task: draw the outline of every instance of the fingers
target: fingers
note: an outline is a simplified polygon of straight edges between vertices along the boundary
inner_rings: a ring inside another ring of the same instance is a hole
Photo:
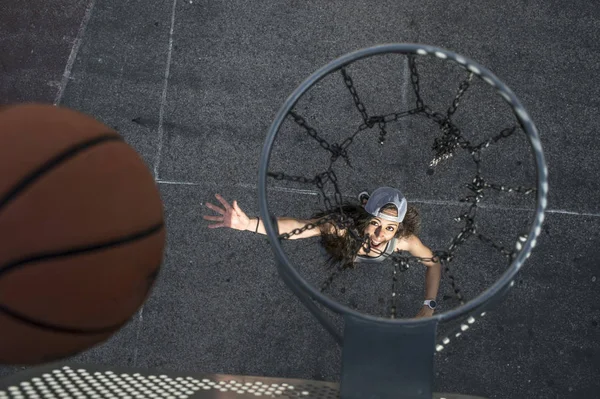
[[[204,215],[203,217],[205,220],[218,222],[220,223],[216,223],[210,224],[206,227],[213,229],[215,228],[226,227],[225,223],[224,222],[224,218],[221,216],[212,216]]]
[[[239,206],[236,200],[234,200],[233,204],[233,208],[238,215],[243,215],[244,213]]]
[[[220,223],[216,224],[208,225],[207,227],[212,229],[217,228],[226,227],[224,223]]]
[[[225,219],[221,216],[212,216],[206,215],[202,217],[206,220],[213,221],[223,222],[224,220]]]
[[[230,204],[220,195],[219,194],[215,194],[215,196],[217,199],[223,206],[226,210],[228,210],[232,209]]]
[[[222,208],[209,202],[204,203],[206,207],[220,214],[221,216],[204,215],[203,218],[208,221],[217,222],[206,226],[209,228],[216,228],[225,227],[238,228],[236,227],[232,227],[232,220],[234,221],[238,220],[239,216],[244,214],[238,206],[237,201],[233,201],[233,208],[220,194],[215,194],[215,197],[221,204],[225,209]]]
[[[225,215],[226,211],[222,209],[217,206],[212,204],[209,202],[205,203],[206,207],[222,215]]]

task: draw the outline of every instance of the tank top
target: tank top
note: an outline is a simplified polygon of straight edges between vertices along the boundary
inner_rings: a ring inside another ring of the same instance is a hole
[[[357,255],[355,258],[354,263],[378,263],[382,262],[388,258],[394,251],[397,242],[397,238],[395,237],[387,243],[386,248],[383,253],[376,257],[370,257],[362,255]]]

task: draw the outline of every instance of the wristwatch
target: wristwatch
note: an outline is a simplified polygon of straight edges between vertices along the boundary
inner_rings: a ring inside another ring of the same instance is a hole
[[[438,304],[434,301],[436,300],[425,300],[423,304],[427,306],[431,309],[435,309],[437,305]]]

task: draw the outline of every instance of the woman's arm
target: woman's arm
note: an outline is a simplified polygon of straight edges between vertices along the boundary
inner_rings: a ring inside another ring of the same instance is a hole
[[[441,276],[441,262],[425,261],[421,261],[427,268],[425,280],[425,300],[435,300],[438,293]],[[397,241],[396,250],[404,250],[409,252],[412,256],[422,258],[433,258],[434,254],[428,247],[424,245],[418,237],[412,235],[406,238]],[[416,317],[432,316],[434,311],[425,305],[424,304]]]
[[[266,234],[263,222],[258,217],[250,218],[241,209],[237,203],[237,201],[233,201],[233,207],[220,195],[216,193],[215,197],[221,203],[222,208],[209,202],[206,203],[206,207],[220,214],[220,216],[213,216],[205,215],[203,219],[216,222],[207,226],[210,228],[217,228],[226,227],[243,231],[250,231],[262,234]],[[319,219],[305,220],[286,217],[282,217],[277,219],[279,234],[289,233],[290,234],[296,229],[301,229],[311,223],[316,224]],[[324,223],[323,225],[308,229],[299,234],[290,235],[290,239],[298,239],[319,236],[323,231],[332,230],[330,223]]]
[[[286,217],[277,218],[279,234],[291,234],[296,229],[302,229],[307,225],[312,223],[316,227],[309,229],[307,229],[299,234],[293,234],[288,238],[292,240],[313,237],[321,235],[323,226],[317,226],[316,223],[319,219],[305,220]],[[266,232],[262,219],[254,217],[250,219],[250,222],[246,230],[255,232],[261,234],[266,234]]]

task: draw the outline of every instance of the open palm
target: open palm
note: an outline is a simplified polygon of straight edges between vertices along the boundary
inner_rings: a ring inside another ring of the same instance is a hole
[[[223,208],[220,207],[209,202],[206,203],[206,207],[220,214],[220,216],[212,216],[206,215],[202,217],[206,220],[216,222],[207,226],[210,228],[216,228],[227,227],[238,230],[246,230],[250,222],[249,218],[239,207],[236,201],[234,199],[232,207],[220,194],[215,194],[216,199],[220,202]]]

